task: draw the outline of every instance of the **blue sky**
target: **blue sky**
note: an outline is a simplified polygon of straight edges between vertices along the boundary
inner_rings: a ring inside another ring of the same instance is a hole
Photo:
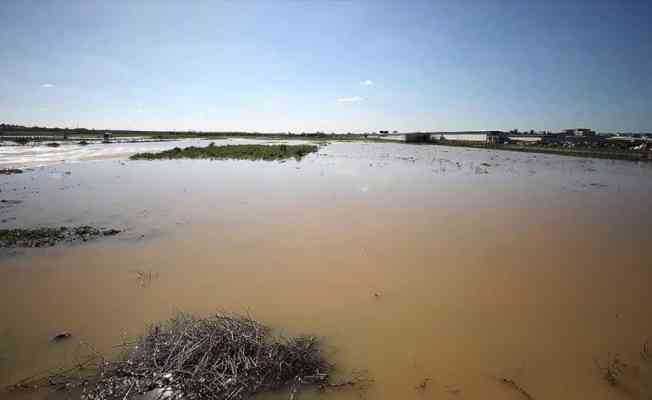
[[[140,129],[355,132],[389,130],[557,129],[584,126],[604,131],[652,131],[652,1],[557,0],[541,1],[352,1],[103,1],[81,0],[58,1],[2,0],[0,7],[0,121],[30,125]]]

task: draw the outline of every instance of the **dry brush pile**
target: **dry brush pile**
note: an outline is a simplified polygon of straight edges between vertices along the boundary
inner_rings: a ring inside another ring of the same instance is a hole
[[[289,388],[293,394],[300,385],[314,385],[322,388],[343,386],[343,383],[331,384],[328,377],[334,367],[322,357],[316,338],[310,337],[280,338],[272,335],[269,328],[247,317],[219,314],[206,318],[199,318],[183,314],[178,316],[163,324],[153,326],[120,361],[102,361],[99,365],[97,376],[88,380],[84,387],[82,398],[89,400],[129,399],[143,393],[152,392],[166,398],[230,400],[247,398],[259,392]]]

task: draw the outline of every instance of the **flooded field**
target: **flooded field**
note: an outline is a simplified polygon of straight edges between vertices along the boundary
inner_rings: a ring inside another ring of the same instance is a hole
[[[10,142],[0,142],[0,168],[14,168],[39,167],[59,164],[63,162],[71,163],[85,161],[120,158],[142,150],[155,151],[171,148],[170,143],[182,146],[188,143],[204,142],[196,140],[160,141],[149,140],[145,138],[132,138],[128,139],[114,140],[110,143],[103,143],[98,140],[83,140],[86,144],[70,141],[52,141],[35,143],[28,145],[20,145]],[[54,143],[56,147],[49,145]]]
[[[43,162],[32,164],[0,147],[1,167],[36,167],[24,173],[0,178],[0,228],[87,224],[124,230],[120,235],[82,244],[41,249],[4,250],[0,258],[0,387],[47,369],[71,365],[93,350],[112,355],[115,346],[143,332],[149,324],[183,311],[204,315],[219,310],[247,313],[287,334],[308,333],[322,337],[342,376],[361,370],[373,381],[365,392],[350,390],[300,394],[300,398],[347,399],[526,399],[508,379],[536,399],[649,399],[652,394],[652,363],[641,360],[643,345],[652,339],[652,260],[649,246],[652,223],[652,164],[396,143],[329,143],[299,162],[177,160],[171,161],[127,161],[129,154],[190,145],[207,145],[209,141],[186,141],[92,146],[55,157],[43,150]],[[599,367],[616,354],[628,365],[616,386],[609,385]],[[0,393],[2,399],[66,398],[66,393]],[[49,338],[63,330],[73,334],[70,340],[54,344]],[[264,398],[287,399],[288,393],[275,393]],[[265,143],[238,139],[224,143]],[[50,162],[61,159],[76,161],[71,163]]]

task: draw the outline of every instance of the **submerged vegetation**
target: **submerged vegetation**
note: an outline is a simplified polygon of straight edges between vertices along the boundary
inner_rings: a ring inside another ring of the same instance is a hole
[[[62,242],[66,242],[71,243],[77,241],[86,241],[99,236],[112,236],[121,232],[115,229],[101,229],[89,226],[79,226],[77,227],[63,227],[51,228],[47,227],[28,229],[0,229],[0,248],[33,247],[50,247]]]
[[[216,146],[212,143],[205,147],[197,147],[193,146],[184,148],[175,147],[174,149],[163,151],[156,153],[138,153],[131,156],[130,159],[135,160],[178,159],[186,158],[191,159],[233,159],[256,160],[265,160],[269,161],[293,158],[299,160],[309,153],[318,151],[318,147],[313,145],[268,145],[252,144],[234,145]]]
[[[595,359],[594,361],[603,379],[611,386],[616,387],[623,392],[631,394],[633,398],[639,398],[652,399],[652,360],[650,356],[649,344],[645,341],[640,352],[640,361],[633,358],[626,362],[617,354],[609,353],[603,363]]]
[[[13,389],[25,389],[46,386],[62,389],[82,388],[82,398],[89,400],[121,400],[137,398],[146,393],[158,398],[179,399],[208,399],[217,400],[250,398],[258,393],[285,389],[290,391],[292,399],[300,386],[311,385],[323,389],[354,386],[363,380],[356,380],[332,383],[330,377],[333,367],[323,356],[317,338],[305,336],[283,338],[272,335],[270,328],[248,317],[226,314],[217,314],[203,319],[185,314],[180,314],[168,321],[151,326],[148,333],[134,342],[124,346],[125,354],[117,360],[111,362],[95,351],[93,362],[86,362],[82,365],[88,373],[82,375],[68,372],[20,381]]]

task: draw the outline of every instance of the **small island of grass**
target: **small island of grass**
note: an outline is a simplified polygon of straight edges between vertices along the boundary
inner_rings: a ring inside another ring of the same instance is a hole
[[[136,160],[179,159],[227,159],[260,160],[270,161],[277,160],[282,160],[292,158],[299,160],[308,154],[317,151],[319,147],[312,145],[268,145],[252,144],[215,146],[212,142],[209,146],[203,147],[196,147],[194,146],[183,148],[176,147],[172,149],[154,153],[146,152],[132,155],[129,159]]]

